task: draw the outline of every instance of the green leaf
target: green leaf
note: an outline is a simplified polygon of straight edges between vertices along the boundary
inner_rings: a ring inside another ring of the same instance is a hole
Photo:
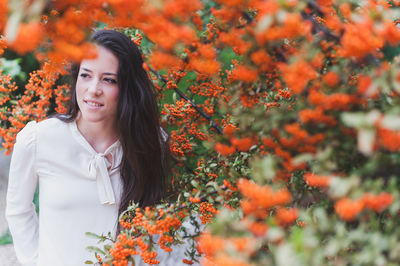
[[[382,127],[392,130],[400,130],[400,116],[396,115],[385,115],[381,122]]]
[[[250,167],[252,170],[253,177],[256,182],[261,184],[266,183],[270,183],[268,182],[272,181],[275,176],[276,172],[276,164],[274,159],[273,156],[269,155],[270,156],[266,156],[262,159],[257,159],[252,162]]]
[[[104,250],[109,250],[113,247],[111,245],[104,245]]]
[[[5,245],[14,243],[13,242],[12,237],[9,231],[8,229],[4,235],[0,237],[0,245]]]
[[[295,158],[294,156],[293,163],[294,165],[298,165],[302,163],[307,163],[313,160],[314,159],[314,155],[310,153],[303,153],[299,155],[298,154]]]
[[[336,177],[332,179],[331,180],[329,190],[329,195],[333,198],[341,198],[345,196],[349,193],[352,188],[360,186],[359,185],[360,181],[358,177],[356,176],[351,176],[353,177],[344,178]]]
[[[101,236],[91,232],[86,232],[85,235],[91,237],[98,239],[104,239],[104,236]]]
[[[196,180],[192,180],[191,183],[192,186],[196,188],[200,187],[199,186],[199,184]]]
[[[284,238],[285,234],[283,230],[281,228],[277,227],[273,228],[270,228],[267,232],[267,236],[266,236],[269,241],[274,242],[283,238]]]
[[[264,32],[270,27],[273,22],[273,19],[271,15],[264,15],[259,21],[256,27],[256,32]]]
[[[365,127],[367,125],[365,113],[357,112],[359,113],[352,113],[346,112],[341,115],[341,118],[343,122],[346,126],[357,128]]]
[[[358,148],[360,152],[367,156],[368,156],[372,155],[373,151],[373,147],[375,142],[375,137],[376,133],[374,129],[359,129],[358,132],[357,141],[358,139]]]
[[[85,248],[87,249],[86,250],[91,252],[95,252],[99,253],[103,255],[107,255],[106,254],[104,251],[97,247],[93,246],[89,246]]]
[[[350,127],[353,127],[358,129],[365,128],[370,128],[374,127],[374,125],[381,116],[381,113],[377,110],[371,110],[371,111],[367,113],[359,112],[349,113],[351,112],[346,112],[341,115],[341,118],[344,124]]]
[[[290,243],[286,243],[278,246],[276,253],[276,265],[280,266],[295,265],[299,265],[297,266],[303,265],[303,264],[300,259],[297,255],[293,248],[293,247]]]

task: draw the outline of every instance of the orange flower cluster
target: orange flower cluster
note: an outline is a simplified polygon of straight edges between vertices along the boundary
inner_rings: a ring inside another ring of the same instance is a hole
[[[388,193],[384,192],[383,192],[378,195],[375,195],[368,193],[363,196],[363,200],[365,205],[365,207],[377,212],[380,212],[385,209],[392,204],[394,200],[394,196]]]
[[[167,68],[176,69],[180,68],[182,64],[182,60],[175,56],[168,53],[162,52],[154,51],[151,55],[149,60],[150,64],[153,68],[157,70]]]
[[[256,237],[260,237],[264,236],[268,229],[268,227],[265,223],[259,222],[254,222],[252,223],[251,223],[249,227],[248,226],[249,231],[253,233]]]
[[[155,43],[163,50],[169,51],[173,49],[178,43],[183,43],[187,45],[196,42],[197,37],[193,29],[187,25],[179,25],[164,18],[161,16],[157,15],[148,19],[147,23],[140,25],[143,32],[147,37]]]
[[[226,88],[207,82],[200,85],[201,86],[191,87],[192,92],[200,96],[207,96],[207,99],[202,103],[198,103],[195,108],[194,104],[183,99],[177,101],[173,104],[165,104],[161,112],[163,118],[177,129],[171,131],[171,149],[174,154],[179,157],[182,157],[186,155],[191,155],[192,149],[197,140],[203,141],[207,139],[208,137],[199,126],[202,124],[207,124],[210,122],[200,115],[196,110],[196,108],[202,109],[204,113],[212,117],[216,108],[214,100],[221,98],[227,101],[229,100],[225,97],[220,97],[226,90]],[[177,83],[188,73],[181,71],[171,71],[170,75],[173,78],[169,81],[177,87]],[[174,83],[173,80],[177,80]]]
[[[312,89],[309,94],[308,99],[310,103],[323,109],[324,110],[348,110],[352,105],[357,104],[360,102],[357,96],[344,93],[333,93],[329,95],[324,94],[323,92],[316,89]]]
[[[120,222],[123,227],[129,230],[129,235],[123,233],[118,236],[118,242],[115,243],[115,248],[110,250],[110,254],[114,259],[113,264],[118,265],[126,265],[127,259],[128,256],[139,254],[135,247],[138,246],[140,250],[140,255],[145,263],[150,264],[157,264],[160,262],[156,258],[158,253],[152,251],[153,243],[146,244],[145,239],[147,236],[156,234],[160,235],[158,242],[161,248],[168,252],[172,251],[170,246],[175,240],[173,236],[174,232],[182,225],[181,219],[183,219],[186,215],[184,211],[179,211],[179,218],[174,214],[169,214],[174,210],[172,209],[163,210],[165,209],[154,210],[146,207],[144,211],[139,208],[135,209],[135,215],[131,218],[131,222],[122,220]],[[140,236],[134,235],[138,233]]]
[[[270,71],[271,71],[274,69],[275,65],[270,56],[266,51],[260,49],[252,53],[251,53],[250,57],[254,64],[255,63],[257,66],[257,68],[265,72]]]
[[[275,25],[268,27],[268,29],[263,31],[257,32],[256,39],[261,46],[269,41],[274,41],[281,40],[285,38],[291,39],[295,39],[296,37],[305,36],[309,34],[311,30],[311,24],[308,22],[303,20],[300,14],[296,13],[286,13],[282,24],[276,23]],[[263,17],[258,15],[259,19],[263,19]]]
[[[252,145],[254,144],[254,140],[252,138],[248,137],[243,137],[245,138],[231,138],[231,142],[235,148],[239,151],[245,152],[249,150]]]
[[[6,24],[8,12],[9,12],[8,5],[8,1],[6,0],[0,0],[0,29],[2,32]]]
[[[246,199],[242,201],[242,208],[245,213],[249,213],[254,211],[260,208],[265,209],[269,209],[273,207],[287,204],[291,202],[292,198],[290,192],[286,189],[282,189],[278,191],[274,191],[270,186],[260,186],[248,180],[242,178],[238,180],[237,186],[239,190],[246,198]]]
[[[353,221],[359,213],[363,210],[364,206],[364,201],[362,200],[354,200],[354,201],[348,198],[345,198],[338,200],[335,204],[334,208],[336,212],[343,220],[348,221]]]
[[[182,262],[186,264],[191,265],[194,263],[192,260],[183,259]]]
[[[284,80],[288,86],[290,90],[297,94],[301,93],[305,88],[309,81],[313,80],[317,78],[317,73],[313,67],[307,62],[303,60],[300,60],[296,62],[289,65],[283,63],[279,65],[279,69],[281,72]]]
[[[285,98],[283,99],[288,99],[292,97],[292,92],[289,90],[284,90],[280,89],[278,92],[278,93],[275,97],[276,100],[280,99],[280,97]]]
[[[192,16],[192,21],[196,27],[199,31],[202,31],[204,27],[203,26],[203,22],[199,14],[198,13],[194,13],[193,18]]]
[[[284,148],[296,150],[299,152],[306,152],[313,153],[317,151],[314,145],[319,143],[325,139],[325,135],[321,133],[316,134],[312,136],[305,130],[301,129],[300,124],[296,123],[292,123],[294,124],[289,124],[285,125],[285,131],[292,135],[291,139],[283,137],[279,138],[280,143]],[[283,155],[282,157],[290,161],[290,156]]]
[[[199,198],[195,198],[191,196],[190,195],[189,200],[190,202],[195,203],[200,203],[201,201],[201,199]]]
[[[136,230],[142,227],[150,234],[162,234],[171,230],[179,228],[182,222],[174,215],[168,215],[163,213],[155,223],[153,223],[150,221],[153,217],[153,215],[150,210],[151,209],[146,209],[147,217],[137,208],[135,217],[132,220],[133,226],[134,224]]]
[[[136,44],[134,45],[140,46],[143,36],[141,34],[137,33],[135,35],[136,38],[132,38],[131,40]]]
[[[246,237],[240,237],[224,238],[216,236],[212,236],[210,233],[205,232],[201,234],[199,239],[197,248],[200,252],[206,256],[201,260],[202,265],[227,265],[244,266],[251,265],[240,259],[229,256],[225,251],[225,247],[234,247],[238,253],[251,254],[254,250],[254,243],[252,238]]]
[[[135,242],[130,242],[133,240],[127,240],[125,235],[125,238],[121,237],[122,238],[118,237],[121,242],[115,242],[114,247],[109,250],[114,259],[112,264],[116,266],[127,266],[129,261],[125,258],[127,257],[138,254],[138,252],[133,248],[132,248]],[[123,247],[127,245],[130,247]]]
[[[2,56],[4,52],[4,49],[7,48],[7,45],[5,40],[4,39],[0,39],[0,56]]]
[[[239,65],[235,68],[233,69],[228,77],[228,79],[230,82],[237,81],[241,81],[251,83],[255,81],[258,77],[258,73],[256,69],[251,69],[247,67],[240,65]]]
[[[210,98],[225,97],[227,96],[223,94],[227,92],[227,88],[220,86],[219,85],[207,82],[203,82],[198,86],[191,86],[191,91],[196,94],[202,96],[203,96]],[[230,100],[226,98],[227,103]]]
[[[119,222],[123,228],[127,229],[131,229],[132,227],[132,223],[128,222],[123,221],[125,220],[120,220]]]
[[[378,134],[377,139],[381,146],[382,146],[387,150],[393,152],[395,152],[400,151],[400,132],[382,128],[378,128]]]
[[[172,123],[174,123],[176,118],[182,119],[185,118],[185,114],[184,113],[188,110],[186,104],[187,103],[183,100],[180,100],[175,103],[175,106],[167,104],[164,104],[164,108],[162,112],[164,115],[170,114],[169,121]],[[168,110],[168,113],[165,111]]]
[[[395,46],[399,44],[400,42],[400,32],[397,27],[396,24],[391,21],[387,21],[383,23],[383,28],[381,29],[379,29],[378,33],[383,39],[387,41],[393,46]]]
[[[38,47],[42,40],[43,36],[43,27],[40,23],[32,22],[27,24],[23,23],[19,26],[17,35],[16,39],[12,42],[8,42],[8,47],[14,50],[18,53],[22,55],[32,51]],[[29,39],[29,42],[25,41]]]
[[[381,194],[375,195],[367,193],[362,197],[357,200],[351,200],[347,198],[341,199],[335,203],[335,210],[341,218],[347,221],[353,221],[360,212],[365,208],[369,209],[376,212],[381,212],[392,204],[394,200],[394,196],[386,192],[382,192]]]
[[[288,209],[281,207],[279,208],[278,208],[276,213],[277,223],[282,226],[285,226],[290,225],[294,223],[298,217],[298,209],[294,208]]]
[[[231,28],[229,32],[220,32],[218,38],[219,43],[220,41],[220,45],[226,45],[232,48],[235,53],[239,55],[245,54],[251,47],[251,43],[249,43],[244,40],[245,34],[245,33],[244,29],[235,28]]]
[[[227,145],[220,143],[216,143],[214,149],[220,154],[224,156],[228,156],[234,153],[235,153],[236,150],[235,147],[228,145]]]
[[[10,99],[9,95],[13,92],[18,89],[15,83],[16,82],[12,82],[12,77],[9,75],[4,75],[3,76],[2,71],[0,71],[0,97],[1,95],[0,101],[0,105],[3,106],[6,102],[10,100]],[[2,116],[1,118],[2,120],[6,119],[6,116]],[[2,113],[0,113],[0,115],[5,115]]]
[[[221,237],[216,236],[212,236],[211,234],[204,232],[203,232],[200,237],[199,239],[197,248],[200,252],[209,256],[214,256],[218,251],[222,250],[225,246],[224,239]]]
[[[332,71],[329,71],[331,72],[327,72],[322,78],[322,81],[329,86],[333,88],[336,87],[340,80],[340,79],[337,73]]]
[[[140,254],[143,260],[143,262],[151,265],[160,263],[161,262],[155,259],[157,257],[157,253],[153,251],[149,251],[150,246],[145,243],[141,237],[136,238],[136,242],[140,249],[141,250],[141,254]]]
[[[234,192],[235,191],[237,191],[237,188],[232,186],[232,184],[228,181],[224,179],[223,182],[224,186]]]
[[[187,49],[186,50],[187,55],[190,60],[188,67],[189,70],[194,70],[206,75],[211,76],[218,74],[220,70],[221,65],[217,60],[215,48],[210,44],[194,43],[193,48],[197,51],[192,52]]]
[[[255,138],[245,137],[241,138],[237,138],[233,137],[233,132],[229,132],[233,129],[229,128],[226,130],[226,134],[229,138],[230,136],[230,141],[232,145],[227,145],[220,143],[216,143],[214,147],[216,151],[220,154],[224,156],[228,156],[233,154],[237,149],[237,151],[246,152],[254,145],[257,144],[257,140]]]
[[[223,265],[228,266],[250,266],[250,264],[241,259],[231,258],[233,257],[226,254],[225,255],[221,255],[216,258],[212,258],[212,259],[208,257],[205,258],[201,261],[202,265],[207,266]]]
[[[280,169],[276,174],[275,180],[288,180],[293,172],[299,170],[306,170],[306,163],[296,163],[293,158],[296,154],[303,153],[315,153],[317,149],[316,145],[320,143],[325,139],[325,135],[322,133],[318,133],[314,135],[309,135],[308,131],[302,129],[300,124],[296,123],[291,124],[287,124],[283,127],[287,133],[291,135],[291,137],[282,136],[277,130],[273,130],[271,135],[274,137],[269,137],[263,136],[262,141],[263,145],[261,147],[266,150],[268,150],[276,156],[281,158],[280,163]]]
[[[222,190],[223,191],[218,193],[218,194],[223,197],[224,200],[227,201],[232,198],[233,194],[233,193],[237,191],[237,188],[233,186],[230,182],[225,179],[223,181],[223,185],[220,185],[220,187]],[[228,209],[233,209],[232,207],[225,203],[224,204],[223,206]]]
[[[368,20],[358,23],[349,23],[344,25],[344,34],[341,40],[341,50],[339,51],[339,55],[345,57],[351,57],[360,58],[370,53],[376,54],[377,49],[381,49],[384,43],[383,39],[375,34],[373,30],[373,22]]]
[[[241,102],[244,107],[251,108],[253,107],[260,102],[259,97],[256,95],[251,96],[247,94],[245,92],[241,94],[240,97]],[[274,103],[269,104],[268,102],[267,104],[265,105],[269,107],[272,106]]]
[[[329,186],[331,179],[331,177],[327,176],[322,176],[313,174],[308,172],[309,173],[305,173],[303,177],[307,185],[313,187],[325,187]]]
[[[358,79],[358,85],[357,90],[359,94],[363,94],[367,96],[371,95],[370,94],[369,89],[370,88],[372,83],[372,79],[368,76],[360,75]]]
[[[65,73],[65,71],[61,72],[53,70],[50,64],[44,64],[40,70],[30,73],[30,78],[26,85],[24,95],[19,97],[12,94],[17,90],[15,83],[11,82],[11,76],[1,76],[0,81],[0,95],[2,98],[0,105],[0,117],[5,121],[9,121],[11,126],[6,129],[2,128],[0,130],[0,136],[4,139],[3,146],[8,154],[11,151],[15,141],[16,133],[22,129],[28,121],[33,119],[40,120],[45,118],[48,114],[51,99],[56,97],[57,94],[60,98],[56,100],[57,106],[57,110],[61,110],[68,99],[68,96],[63,96],[67,86],[60,86],[54,91],[51,89],[54,85],[59,75]],[[12,110],[6,107],[12,99],[13,100],[18,103],[12,106]]]
[[[58,85],[56,89],[54,91],[55,99],[57,107],[55,109],[56,112],[59,113],[66,113],[67,109],[66,107],[68,102],[70,98],[69,91],[70,87],[67,85]]]
[[[192,144],[191,144],[186,136],[182,134],[180,135],[177,134],[177,131],[172,131],[171,134],[171,145],[170,147],[172,152],[176,155],[180,157],[183,157],[185,154],[185,152],[189,152],[192,151]]]
[[[316,124],[324,124],[331,127],[336,125],[337,121],[332,116],[325,114],[323,108],[319,107],[314,108],[316,109],[305,109],[301,110],[298,114],[301,121],[301,122],[305,123]]]
[[[217,212],[218,211],[214,208],[212,203],[202,202],[200,205],[199,210],[201,214],[200,218],[203,225],[204,224],[211,223],[212,219]]]

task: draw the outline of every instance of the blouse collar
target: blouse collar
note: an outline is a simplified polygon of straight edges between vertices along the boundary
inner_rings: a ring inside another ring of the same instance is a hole
[[[84,137],[78,129],[76,124],[76,120],[72,121],[74,122],[69,123],[74,137],[91,155],[90,162],[88,166],[88,179],[96,180],[98,189],[99,199],[101,204],[115,204],[115,197],[113,189],[111,184],[110,175],[111,174],[118,170],[120,163],[122,159],[122,148],[118,140],[108,147],[104,153],[97,153]],[[110,154],[112,158],[111,164],[107,159],[106,156]],[[111,167],[109,172],[108,167]]]

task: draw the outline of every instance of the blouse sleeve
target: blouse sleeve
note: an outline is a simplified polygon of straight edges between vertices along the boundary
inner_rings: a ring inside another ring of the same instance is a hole
[[[35,167],[36,147],[36,122],[30,122],[18,133],[11,160],[10,167],[6,205],[6,217],[13,240],[16,255],[20,263],[24,266],[36,266],[38,249],[38,231],[39,227],[38,223],[38,219],[33,202],[32,203],[38,180]]]

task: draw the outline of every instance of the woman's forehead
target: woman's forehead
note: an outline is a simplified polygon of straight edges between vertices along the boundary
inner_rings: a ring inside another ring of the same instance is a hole
[[[101,46],[96,45],[97,56],[95,58],[82,60],[80,67],[81,70],[89,71],[99,73],[104,73],[117,74],[118,70],[118,64],[119,66],[118,58],[109,50],[108,49]]]

